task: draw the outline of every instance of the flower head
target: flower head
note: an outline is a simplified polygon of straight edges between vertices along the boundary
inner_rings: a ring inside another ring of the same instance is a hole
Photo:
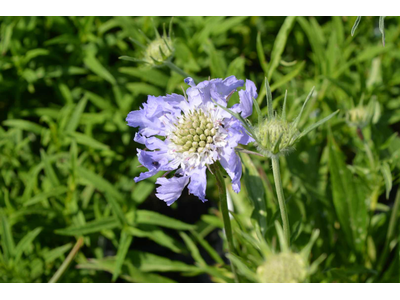
[[[241,162],[235,150],[238,144],[247,144],[253,140],[246,132],[240,122],[223,109],[215,105],[214,98],[221,107],[226,107],[230,96],[236,89],[244,84],[244,80],[238,80],[233,75],[225,79],[215,79],[201,82],[196,86],[192,78],[185,79],[186,83],[190,85],[185,96],[175,94],[159,97],[149,96],[147,102],[143,104],[143,108],[129,113],[126,119],[129,126],[140,128],[134,139],[136,142],[144,144],[149,151],[138,149],[139,162],[149,170],[135,178],[136,182],[151,177],[160,171],[175,172],[170,178],[164,177],[157,178],[156,183],[161,185],[157,188],[156,196],[170,205],[178,199],[187,184],[189,192],[197,196],[200,200],[205,201],[206,177],[206,167],[219,161],[232,180],[232,186],[235,192],[240,192],[240,179],[242,172]],[[257,97],[255,84],[247,79],[245,90],[239,92],[240,103],[234,105],[230,108],[247,118],[252,112],[252,99]]]

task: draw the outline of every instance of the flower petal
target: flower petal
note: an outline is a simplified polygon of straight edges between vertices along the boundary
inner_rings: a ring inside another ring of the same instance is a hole
[[[188,176],[184,177],[175,177],[175,176],[169,179],[162,177],[157,179],[156,184],[160,184],[160,185],[156,190],[156,196],[160,199],[166,202],[169,207],[172,203],[173,203],[180,197],[183,190],[188,183],[189,182],[189,178]]]
[[[129,126],[134,127],[139,127],[139,133],[145,136],[160,135],[165,136],[165,125],[161,122],[160,118],[166,115],[170,115],[177,116],[181,114],[180,103],[184,101],[184,97],[174,94],[163,97],[148,96],[147,102],[143,104],[143,108],[138,109],[140,110],[130,112],[127,117],[126,120]]]
[[[139,182],[140,181],[148,178],[156,174],[160,171],[169,171],[175,168],[169,164],[169,158],[166,152],[162,151],[146,151],[137,149],[138,155],[138,159],[141,164],[148,169],[148,171],[140,174],[139,176],[134,178],[135,182]]]
[[[198,168],[191,172],[190,179],[190,183],[188,187],[190,193],[196,196],[203,202],[209,201],[205,198],[206,187],[207,183],[206,176],[206,167],[202,167],[204,168]]]
[[[255,99],[258,97],[257,90],[255,85],[252,81],[248,80],[246,80],[246,90],[243,90],[239,91],[239,95],[240,101],[239,108],[241,112],[242,117],[246,118],[252,114],[253,106],[253,99]]]
[[[222,166],[226,171],[230,177],[232,181],[232,188],[236,193],[240,193],[241,185],[240,180],[242,173],[242,165],[239,157],[236,153],[234,149],[230,148],[226,148],[224,153],[221,156],[220,162]]]

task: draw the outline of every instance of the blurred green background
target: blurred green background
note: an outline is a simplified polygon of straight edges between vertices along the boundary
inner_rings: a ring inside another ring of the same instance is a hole
[[[222,251],[222,221],[217,209],[214,179],[208,173],[208,204],[204,205],[197,199],[184,196],[170,208],[154,197],[155,178],[135,184],[133,178],[143,171],[136,158],[135,129],[126,126],[125,117],[131,111],[139,108],[149,95],[180,93],[187,88],[182,76],[167,67],[155,68],[118,59],[122,54],[141,59],[144,51],[128,38],[132,37],[145,45],[146,39],[139,29],[150,39],[155,39],[154,26],[162,34],[162,23],[169,24],[171,18],[131,17],[0,17],[0,282],[48,282],[59,268],[63,270],[59,282],[109,282],[113,280],[133,282],[211,281],[222,282],[233,280]],[[260,91],[258,101],[265,112],[264,76],[268,76],[274,99],[274,108],[280,109],[284,93],[288,89],[288,117],[296,116],[308,92],[315,86],[316,92],[306,108],[300,127],[308,125],[338,109],[341,113],[329,123],[301,140],[296,151],[282,161],[282,172],[295,249],[308,243],[313,227],[322,231],[311,255],[312,260],[324,253],[326,257],[310,280],[314,282],[399,282],[398,192],[400,155],[400,23],[398,17],[385,18],[385,47],[378,26],[379,17],[363,17],[354,35],[350,33],[356,17],[174,17],[173,22],[173,63],[187,73],[200,78],[222,78],[232,75],[253,80]],[[245,159],[244,186],[255,171],[263,181],[259,191],[267,204],[268,239],[275,245],[273,222],[280,219],[272,184],[273,180],[269,160],[253,157],[253,164]],[[251,229],[254,191],[245,187],[239,194],[230,193],[236,211],[246,226]],[[362,128],[352,127],[350,110],[361,102],[370,107],[368,124]],[[68,269],[61,267],[77,240],[84,243]],[[245,258],[253,251],[235,234],[244,263],[255,269]]]

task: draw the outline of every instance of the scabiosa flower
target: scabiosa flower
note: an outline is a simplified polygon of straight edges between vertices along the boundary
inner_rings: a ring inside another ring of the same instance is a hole
[[[148,150],[137,150],[139,162],[149,170],[133,179],[137,182],[153,176],[160,171],[175,172],[173,176],[169,177],[164,176],[157,179],[156,183],[160,185],[157,189],[156,196],[170,205],[179,198],[183,190],[187,186],[190,193],[197,196],[203,202],[208,201],[205,197],[206,183],[206,167],[219,161],[232,180],[232,187],[235,192],[240,192],[240,179],[242,172],[241,160],[235,151],[238,144],[247,144],[253,140],[246,132],[239,121],[220,107],[226,107],[228,99],[236,89],[244,84],[244,80],[237,80],[235,76],[231,76],[225,79],[215,79],[201,82],[196,86],[192,78],[186,78],[185,82],[190,85],[185,96],[175,94],[157,97],[149,96],[147,102],[143,104],[143,108],[129,113],[126,119],[129,126],[140,128],[134,140],[145,145]],[[240,103],[233,105],[231,109],[245,118],[251,115],[253,99],[257,97],[256,87],[253,82],[246,80],[246,90],[239,91]],[[215,105],[214,100],[219,106]]]

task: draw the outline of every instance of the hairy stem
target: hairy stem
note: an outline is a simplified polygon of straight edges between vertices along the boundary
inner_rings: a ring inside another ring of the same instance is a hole
[[[277,196],[282,219],[284,235],[286,240],[287,245],[290,246],[290,232],[288,216],[286,208],[285,200],[282,186],[282,182],[280,172],[279,161],[279,157],[275,156],[271,158],[272,162],[272,166]]]
[[[231,224],[229,215],[227,199],[227,195],[225,183],[222,173],[221,168],[218,164],[212,164],[211,167],[215,176],[216,176],[217,184],[219,193],[220,205],[220,209],[222,213],[224,225],[225,232],[227,239],[229,252],[234,254],[233,237]],[[235,266],[230,262],[235,281],[235,282],[239,282]]]

